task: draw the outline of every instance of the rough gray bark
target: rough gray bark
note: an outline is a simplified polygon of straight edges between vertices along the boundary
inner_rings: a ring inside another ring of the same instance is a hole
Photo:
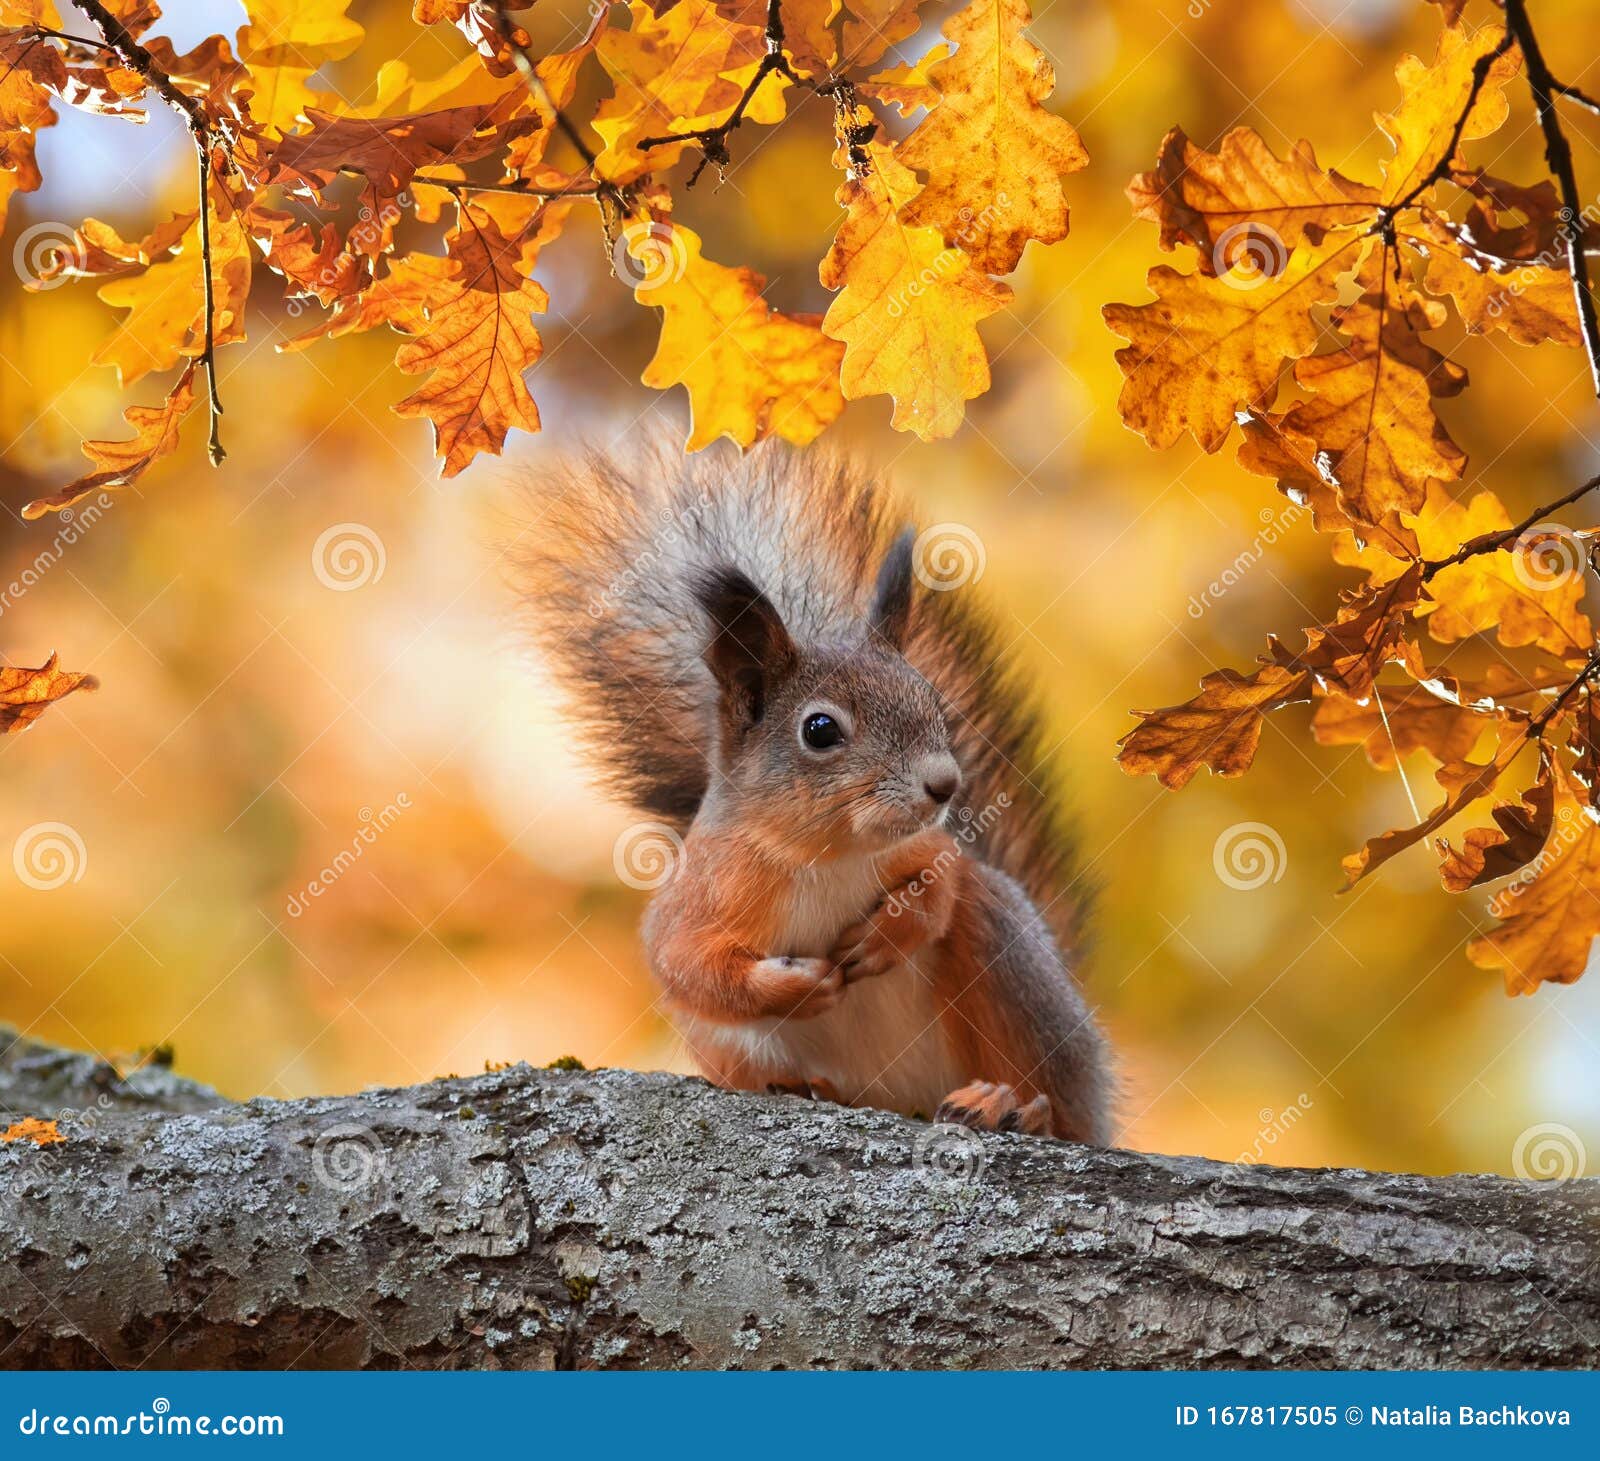
[[[157,1070],[123,1081],[96,1060],[0,1035],[0,1112],[58,1119],[65,1143],[0,1145],[0,1363],[9,1366],[532,1367],[1591,1366],[1600,1337],[1600,1181],[1533,1186],[1487,1176],[1443,1179],[1250,1167],[1086,1149],[1007,1135],[975,1138],[876,1112],[718,1092],[700,1081],[616,1071],[507,1071],[343,1098],[237,1104]]]

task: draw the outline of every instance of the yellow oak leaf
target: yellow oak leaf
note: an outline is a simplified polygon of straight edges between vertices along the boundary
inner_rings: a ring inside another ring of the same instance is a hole
[[[773,433],[800,446],[810,442],[841,413],[844,403],[838,376],[843,347],[821,333],[815,316],[789,316],[771,309],[762,296],[766,280],[747,268],[725,266],[703,258],[699,236],[683,226],[658,222],[632,225],[625,233],[629,255],[639,267],[635,292],[639,302],[663,311],[660,343],[641,380],[656,390],[684,385],[691,402],[691,428],[685,449],[696,450],[725,435],[744,448]]]
[[[1377,122],[1394,145],[1394,152],[1384,165],[1383,203],[1394,203],[1410,198],[1438,167],[1450,161],[1457,125],[1472,93],[1475,69],[1481,60],[1487,68],[1484,81],[1458,137],[1460,142],[1478,140],[1498,130],[1510,112],[1503,85],[1519,70],[1519,57],[1513,48],[1497,55],[1506,34],[1500,26],[1487,25],[1473,31],[1452,23],[1443,29],[1432,64],[1408,54],[1395,69],[1402,91],[1402,101],[1394,113],[1378,115]]]
[[[1480,553],[1440,570],[1428,585],[1432,602],[1422,604],[1431,637],[1447,644],[1493,628],[1507,649],[1533,645],[1561,658],[1585,652],[1594,642],[1593,629],[1584,613],[1586,552],[1576,540],[1558,537],[1545,551],[1536,540],[1497,551]],[[1495,493],[1481,490],[1464,503],[1453,501],[1445,490],[1434,485],[1415,524],[1420,552],[1431,560],[1445,559],[1470,540],[1510,529],[1513,521]]]
[[[97,291],[100,300],[130,312],[90,358],[92,364],[115,366],[124,385],[131,384],[150,372],[170,369],[182,359],[199,355],[204,347],[204,281],[198,218],[194,219],[173,245],[170,253],[141,270],[112,277]],[[210,195],[213,288],[215,296],[214,335],[218,346],[244,339],[244,316],[251,281],[252,253],[249,238],[225,191],[214,186]]]
[[[864,176],[849,175],[836,196],[847,213],[819,270],[823,285],[838,292],[823,321],[823,333],[845,345],[840,380],[846,399],[886,393],[894,399],[893,425],[928,440],[950,436],[962,423],[966,401],[986,391],[990,383],[989,361],[975,324],[1010,303],[1011,291],[975,268],[960,249],[947,247],[937,229],[906,224],[901,212],[918,190],[914,175],[880,142],[868,146],[870,167]]]
[[[920,24],[917,11],[926,0],[843,0],[842,56],[840,69],[864,68],[878,61],[890,47],[911,36]]]
[[[42,181],[35,154],[36,133],[56,123],[51,97],[67,84],[66,69],[59,53],[48,41],[16,31],[0,33],[0,229],[4,226],[10,198],[14,193],[37,191]]]
[[[364,38],[364,29],[346,14],[350,0],[247,0],[248,23],[236,35],[238,55],[249,72],[255,87],[251,110],[256,123],[285,134],[293,130],[308,108],[320,99],[307,83],[310,77],[326,63],[347,57]]]
[[[918,110],[932,108],[940,100],[940,93],[929,72],[952,53],[948,43],[940,42],[917,61],[884,69],[857,85],[857,91],[883,103],[896,106],[902,115],[908,117]]]
[[[672,165],[685,149],[683,142],[642,149],[642,141],[722,122],[735,104],[766,50],[762,27],[732,22],[719,13],[714,0],[680,0],[658,17],[647,0],[632,0],[630,29],[609,29],[599,40],[596,54],[615,84],[613,94],[602,102],[591,125],[606,143],[596,161],[596,175],[617,183],[632,182],[647,172]],[[747,122],[775,123],[786,115],[783,93],[788,83],[775,73],[764,80],[745,112]]]
[[[945,241],[964,250],[978,270],[995,275],[1012,272],[1030,238],[1048,244],[1068,235],[1068,210],[1062,179],[1089,162],[1076,130],[1039,104],[1054,90],[1054,71],[1046,56],[1023,35],[1032,17],[1026,0],[973,0],[943,24],[942,35],[957,48],[954,55],[932,67],[931,74],[941,100],[897,150],[900,162],[927,175],[927,183],[905,209],[905,222],[939,228]]]
[[[1111,329],[1131,342],[1115,354],[1126,379],[1118,403],[1123,419],[1156,447],[1170,446],[1187,430],[1206,452],[1217,450],[1228,435],[1239,411],[1264,403],[1275,393],[1284,362],[1307,355],[1317,345],[1318,329],[1309,312],[1312,306],[1336,297],[1338,277],[1356,262],[1363,241],[1358,234],[1330,234],[1318,244],[1307,242],[1290,253],[1277,273],[1252,278],[1187,276],[1163,264],[1149,271],[1148,284],[1158,297],[1147,305],[1109,304],[1102,313]]]

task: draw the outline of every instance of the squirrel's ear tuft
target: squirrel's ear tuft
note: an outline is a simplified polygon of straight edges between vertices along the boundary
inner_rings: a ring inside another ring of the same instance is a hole
[[[869,618],[869,626],[873,637],[883,639],[897,651],[903,648],[909,621],[913,576],[913,555],[916,531],[908,525],[897,536],[886,555],[878,573]]]
[[[796,656],[794,645],[775,606],[746,574],[730,566],[706,572],[695,585],[696,598],[711,620],[712,634],[704,656],[722,691],[724,705],[743,727],[761,721],[771,686],[792,667]]]

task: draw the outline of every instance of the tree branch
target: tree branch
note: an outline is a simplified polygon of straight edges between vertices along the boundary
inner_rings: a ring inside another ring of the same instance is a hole
[[[1520,522],[1507,529],[1475,538],[1462,545],[1457,552],[1441,560],[1431,560],[1424,566],[1423,581],[1428,582],[1439,572],[1479,554],[1496,551],[1521,538],[1523,534],[1554,513],[1574,503],[1600,485],[1600,475],[1596,475],[1562,497],[1536,509]]]
[[[1521,50],[1544,139],[1546,161],[1559,186],[1565,217],[1560,233],[1565,251],[1594,391],[1600,397],[1600,320],[1588,271],[1587,256],[1583,246],[1583,203],[1577,184],[1572,153],[1553,99],[1558,87],[1545,62],[1527,11],[1526,0],[1504,0],[1509,35],[1514,35]]]
[[[182,91],[102,0],[77,0],[78,5],[99,28],[106,47],[116,55],[123,66],[141,76],[154,91],[186,120],[196,147],[198,166],[198,195],[204,306],[202,362],[207,382],[210,425],[208,452],[212,466],[220,466],[227,456],[220,441],[220,418],[223,412],[217,385],[215,334],[215,297],[214,264],[210,225],[211,127],[204,107],[197,99]]]
[[[973,1136],[875,1111],[718,1091],[700,1081],[626,1072],[511,1070],[347,1097],[235,1105],[157,1068],[122,1077],[96,1060],[0,1035],[0,1105],[6,1119],[57,1119],[63,1142],[0,1144],[0,1364],[17,1367],[1109,1367],[1589,1367],[1600,1343],[1600,1184],[1294,1170],[1097,1150],[1010,1135]]]

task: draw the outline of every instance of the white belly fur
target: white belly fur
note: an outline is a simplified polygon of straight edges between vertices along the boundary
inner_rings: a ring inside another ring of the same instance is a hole
[[[696,1043],[752,1055],[765,1064],[785,1069],[792,1080],[829,1080],[845,1102],[931,1115],[942,1099],[966,1079],[954,1063],[938,1019],[931,981],[914,963],[853,984],[833,1010],[812,1019],[767,1020],[740,1027],[695,1023],[690,1035]],[[827,953],[841,932],[881,895],[882,883],[873,859],[861,856],[818,865],[793,883],[774,955],[819,956]]]

